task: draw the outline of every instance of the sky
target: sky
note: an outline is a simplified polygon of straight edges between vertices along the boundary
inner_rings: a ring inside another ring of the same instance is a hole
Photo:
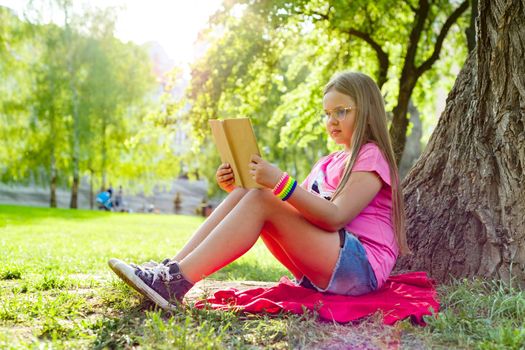
[[[221,7],[222,0],[95,0],[83,1],[74,0],[75,3],[87,3],[91,6],[98,7],[118,6],[123,8],[118,13],[115,36],[124,41],[131,41],[141,44],[150,41],[156,41],[162,46],[170,58],[177,64],[186,64],[192,61],[195,54],[193,44],[197,38],[199,30],[206,27],[209,16]],[[21,16],[28,2],[28,0],[0,0],[0,5],[12,8]],[[33,0],[34,4],[43,1]]]

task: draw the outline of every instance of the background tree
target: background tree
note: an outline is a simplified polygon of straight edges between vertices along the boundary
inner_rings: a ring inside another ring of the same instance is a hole
[[[85,10],[81,13],[73,13],[69,2],[49,1],[44,3],[59,12],[67,12],[65,25],[46,24],[41,15],[40,3],[35,2],[24,20],[19,19],[14,13],[0,6],[0,45],[0,92],[0,134],[4,136],[1,141],[5,147],[0,147],[0,173],[3,182],[43,185],[50,185],[50,206],[56,206],[56,187],[71,187],[71,207],[77,207],[79,181],[82,176],[89,175],[91,184],[105,186],[110,176],[125,184],[136,180],[151,187],[157,180],[172,179],[178,168],[166,141],[154,137],[161,133],[146,135],[149,116],[155,84],[150,61],[145,49],[134,44],[121,42],[113,36],[115,16],[112,10]]]
[[[33,107],[34,120],[30,125],[31,134],[35,136],[33,141],[26,148],[26,160],[31,163],[30,169],[34,169],[42,178],[39,182],[49,182],[50,194],[50,207],[57,207],[56,189],[59,184],[67,184],[67,177],[59,178],[59,174],[68,173],[70,157],[66,155],[70,152],[69,132],[67,126],[69,120],[63,117],[68,115],[69,108],[68,104],[70,93],[67,69],[62,58],[66,55],[67,50],[64,44],[62,29],[55,25],[51,24],[35,28],[34,47],[40,49],[38,55],[39,59],[34,62],[32,71],[36,74],[32,97],[27,100],[28,105]],[[37,41],[44,44],[38,46]]]
[[[0,155],[0,162],[2,166],[2,182],[49,184],[50,192],[50,207],[56,207],[56,186],[68,184],[67,178],[58,174],[69,170],[70,158],[64,154],[68,154],[70,147],[68,126],[70,122],[67,104],[70,99],[66,64],[63,59],[67,51],[64,42],[64,30],[53,24],[37,25],[19,20],[15,15],[5,8],[0,8],[5,18],[4,24],[9,24],[4,27],[5,39],[3,43],[7,49],[2,61],[7,69],[0,71],[3,83],[2,106],[4,107],[1,113],[4,120],[0,127],[5,136],[2,140],[10,146],[4,148],[6,152]]]
[[[130,150],[126,146],[126,141],[137,133],[141,126],[139,115],[145,114],[142,108],[146,105],[145,97],[154,88],[151,64],[144,50],[139,48],[132,44],[124,44],[114,37],[115,14],[109,9],[86,14],[86,26],[91,34],[82,50],[82,55],[86,61],[86,76],[80,88],[82,97],[80,110],[87,122],[87,127],[91,132],[91,137],[85,142],[86,148],[83,159],[83,168],[92,180],[96,173],[99,177],[100,190],[106,189],[110,183],[109,176],[120,183],[128,181],[136,176],[135,172],[127,173],[121,170],[122,165],[131,157]],[[91,194],[93,198],[93,187],[91,184]]]
[[[81,59],[78,55],[81,37],[72,31],[70,20],[72,3],[70,0],[62,0],[57,2],[59,2],[64,14],[64,39],[67,49],[65,58],[66,62],[70,94],[69,99],[69,114],[72,119],[70,137],[71,149],[72,184],[71,189],[70,208],[74,209],[78,208],[78,192],[80,181],[80,143],[81,125],[79,105],[80,104],[78,90],[79,81],[83,63]]]
[[[525,2],[521,0],[479,0],[476,36],[476,48],[469,57],[448,97],[446,109],[442,115],[426,149],[403,183],[408,217],[408,239],[414,255],[401,261],[398,267],[425,270],[440,281],[449,281],[452,277],[469,276],[497,277],[507,281],[513,276],[521,285],[525,280],[525,190],[523,185],[525,178],[525,68],[523,61],[525,46]]]
[[[18,19],[16,15],[6,8],[0,6],[0,122],[0,172],[1,181],[25,181],[28,169],[32,167],[24,153],[27,144],[31,142],[31,135],[28,126],[30,122],[30,115],[26,102],[31,92],[31,78],[30,70],[33,54],[26,44],[32,36],[32,29],[30,25]]]

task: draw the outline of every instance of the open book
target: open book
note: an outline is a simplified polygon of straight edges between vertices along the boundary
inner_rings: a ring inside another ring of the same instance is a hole
[[[237,119],[227,119],[221,120],[211,119],[209,122],[216,145],[223,163],[229,163],[233,170],[235,178],[235,186],[246,188],[262,188],[262,186],[257,184],[252,178],[249,172],[249,166],[251,155],[254,154],[260,155],[252,125],[249,118],[239,118]]]

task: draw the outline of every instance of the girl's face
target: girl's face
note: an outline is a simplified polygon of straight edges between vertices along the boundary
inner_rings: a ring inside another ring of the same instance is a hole
[[[323,102],[323,106],[326,117],[325,118],[326,128],[329,135],[337,144],[345,145],[345,150],[349,152],[355,125],[356,113],[356,104],[352,97],[339,92],[332,88],[329,92],[324,95]]]

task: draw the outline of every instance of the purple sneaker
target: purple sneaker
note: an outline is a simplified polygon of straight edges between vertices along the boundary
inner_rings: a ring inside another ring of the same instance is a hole
[[[167,264],[157,264],[157,266],[145,268],[140,266],[126,264],[122,261],[118,259],[110,259],[108,263],[111,269],[124,281],[130,286],[162,308],[166,310],[177,310],[177,302],[180,302],[189,289],[194,285],[186,280],[180,271],[178,264],[174,261]]]

